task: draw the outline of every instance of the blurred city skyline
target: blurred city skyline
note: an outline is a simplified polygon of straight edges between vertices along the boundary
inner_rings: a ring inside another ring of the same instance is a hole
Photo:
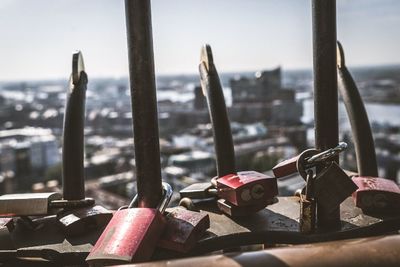
[[[152,0],[153,33],[156,74],[188,74],[197,73],[200,47],[205,43],[211,44],[219,71],[223,72],[236,71],[251,71],[273,67],[280,65],[285,69],[295,69],[312,68],[311,0],[261,1],[241,1],[237,0],[223,1]],[[91,77],[123,77],[128,75],[124,1],[90,0],[83,1],[73,0],[52,1],[48,0],[27,1],[17,0],[1,0],[0,5],[0,34],[2,38],[0,49],[0,80],[33,80],[66,78],[71,70],[71,52],[78,49],[83,52],[87,71]],[[400,55],[397,48],[400,43],[398,31],[400,27],[400,1],[388,0],[337,0],[338,39],[345,45],[347,64],[351,66],[367,66],[400,64]]]

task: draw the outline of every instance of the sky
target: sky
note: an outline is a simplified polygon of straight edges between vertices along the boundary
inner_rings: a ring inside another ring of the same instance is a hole
[[[295,69],[312,68],[311,0],[152,0],[153,34],[156,74],[176,74],[197,73],[201,45],[208,42],[212,47],[216,64],[219,72],[238,71],[252,71],[271,68],[280,65],[285,69]],[[71,55],[74,50],[82,50],[89,77],[108,77],[115,78],[127,76],[128,70],[124,0],[37,0],[33,1],[21,0],[0,0],[0,80],[16,80],[67,79],[71,71]],[[337,0],[337,34],[345,49],[346,55],[346,63],[351,66],[367,66],[393,64],[400,64],[400,0]]]

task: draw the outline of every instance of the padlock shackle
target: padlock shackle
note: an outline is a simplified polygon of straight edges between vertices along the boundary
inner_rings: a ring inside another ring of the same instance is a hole
[[[73,53],[72,62],[72,72],[69,83],[69,87],[66,104],[64,117],[63,134],[62,162],[63,196],[65,200],[80,200],[85,198],[84,185],[84,134],[85,106],[86,92],[88,80],[84,67],[82,54],[79,50]]]
[[[352,135],[356,154],[357,166],[358,174],[362,176],[378,176],[378,171],[374,141],[367,113],[359,91],[352,77],[345,64],[345,57],[343,48],[340,42],[337,42],[337,64],[339,84],[339,90],[346,108],[347,114],[350,122]]]
[[[305,191],[305,195],[307,200],[312,200],[310,199],[314,198],[314,189],[313,184],[314,174],[312,170],[310,169],[311,170],[307,170],[307,174]]]
[[[159,203],[162,196],[160,155],[158,120],[155,77],[151,16],[151,7],[150,0],[125,0],[127,35],[130,85],[133,121],[134,142],[136,170],[136,176],[138,199],[138,203],[139,207],[155,208]]]
[[[230,174],[236,173],[234,148],[230,124],[222,88],[218,74],[213,61],[213,57],[211,47],[207,44],[203,46],[201,53],[201,59],[199,67],[201,86],[207,101],[210,118],[212,126],[216,159],[217,171],[218,177],[221,177]]]
[[[312,156],[309,158],[305,159],[306,168],[311,167],[335,157],[340,153],[347,149],[348,145],[344,142],[340,142],[336,147],[328,149],[324,151]]]
[[[171,186],[167,183],[165,182],[162,183],[163,189],[163,193],[162,198],[160,202],[157,207],[157,209],[161,212],[159,213],[164,213],[165,209],[168,207],[168,203],[169,204],[173,194],[173,190]],[[137,193],[130,203],[127,208],[131,208],[138,207],[138,196]]]

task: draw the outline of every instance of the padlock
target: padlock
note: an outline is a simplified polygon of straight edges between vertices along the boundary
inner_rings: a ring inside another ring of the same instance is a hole
[[[237,206],[249,206],[254,205],[258,206],[259,203],[266,203],[278,194],[277,183],[276,178],[260,173],[253,171],[243,171],[236,174],[230,174],[217,179],[217,193],[219,197],[226,200],[230,203]]]
[[[199,212],[191,211],[179,206],[171,209],[166,212],[166,226],[164,231],[160,239],[157,243],[159,247],[178,252],[186,253],[192,249],[196,244],[196,243],[202,236],[210,226],[210,220],[208,214]]]
[[[265,207],[274,203],[277,201],[275,197],[264,202],[260,202],[256,204],[248,206],[236,206],[224,199],[220,199],[217,201],[217,205],[220,211],[221,211],[225,214],[231,217],[239,217],[248,216],[257,212],[265,208]]]
[[[330,212],[336,208],[348,197],[355,191],[356,191],[358,187],[344,171],[340,168],[336,162],[329,162],[325,168],[316,176],[314,184],[314,190],[315,198],[319,206],[323,207],[326,212]]]
[[[8,194],[0,196],[0,216],[5,216],[9,217],[18,216],[31,216],[48,215],[56,212],[56,209],[53,209],[50,204],[52,200],[58,200],[62,198],[61,194],[54,192],[48,193],[30,193],[12,194]]]
[[[313,173],[312,169],[307,171],[306,187],[305,194],[300,194],[300,211],[299,228],[300,232],[306,234],[311,233],[315,230],[316,214],[316,203],[314,197],[314,184],[313,186],[314,180]]]
[[[301,155],[297,155],[297,156],[291,158],[283,161],[274,166],[272,169],[273,172],[275,177],[278,178],[282,177],[287,176],[296,172],[297,172],[297,162],[300,156]]]
[[[305,170],[310,168],[314,166],[312,165],[307,163],[307,160],[313,156],[318,154],[318,151],[314,149],[307,149],[297,156],[294,157],[290,159],[284,161],[276,165],[272,170],[274,174],[274,176],[278,178],[286,176],[295,173],[295,172],[299,172],[301,176],[305,179],[306,179],[306,175]]]
[[[106,226],[112,218],[113,214],[112,212],[99,205],[87,207],[69,210],[68,209],[58,213],[57,216],[57,220],[62,229],[67,236],[74,236],[86,233],[92,230],[100,229]]]
[[[338,155],[339,153],[344,151],[347,147],[347,143],[341,141],[336,147],[320,152],[314,149],[308,149],[304,151],[300,154],[296,156],[279,163],[272,168],[274,175],[277,178],[283,177],[294,173],[299,172],[305,180],[306,175],[305,170],[309,169],[327,161],[332,158]]]
[[[217,195],[217,191],[211,182],[206,182],[202,183],[195,183],[179,191],[181,199],[182,198],[199,199],[203,199],[215,197]]]
[[[398,185],[394,181],[382,178],[374,177],[358,176],[360,177],[353,177],[352,179],[359,188],[353,194],[353,198],[357,207],[361,208],[364,211],[376,213],[391,213],[396,214],[400,213],[400,190]]]
[[[130,207],[126,209],[118,210],[114,215],[90,252],[86,260],[91,266],[101,266],[134,262],[140,262],[149,260],[164,229],[166,222],[163,214],[165,209],[168,205],[173,193],[169,184],[163,182],[163,198],[158,208],[138,208]]]

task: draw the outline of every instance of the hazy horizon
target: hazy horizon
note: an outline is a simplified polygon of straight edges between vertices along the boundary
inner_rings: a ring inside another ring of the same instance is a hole
[[[7,83],[30,82],[35,82],[58,81],[65,81],[69,79],[69,75],[65,75],[65,77],[44,78],[24,79],[19,79],[1,80],[0,78],[0,83]],[[400,64],[388,64],[384,65],[375,65],[353,66],[347,66],[351,73],[353,71],[375,69],[390,69],[395,68],[400,70]],[[270,70],[274,68],[265,68],[263,69],[254,70],[232,71],[218,71],[219,75],[247,74],[254,74],[258,71],[266,70]],[[156,73],[156,77],[161,77],[195,76],[199,76],[199,73]],[[92,76],[88,73],[89,80],[115,79],[113,80],[129,79],[128,73],[119,77],[105,76]],[[312,67],[307,68],[289,69],[283,68],[285,67],[281,65],[283,73],[288,72],[311,72],[313,71]]]
[[[173,0],[168,1],[152,0],[153,33],[156,75],[196,75],[201,45],[209,42],[213,49],[216,64],[220,73],[239,72],[252,72],[264,69],[270,69],[280,65],[285,70],[305,70],[312,69],[311,0],[263,0],[241,1],[237,0],[201,1]],[[0,81],[45,80],[66,79],[71,71],[71,52],[77,49],[82,50],[89,78],[112,78],[127,77],[128,71],[124,1],[90,0],[83,1],[75,0],[38,0],[34,1],[12,0],[1,0],[0,5],[0,32],[2,39],[0,46]],[[400,25],[400,1],[390,0],[337,0],[338,39],[342,42],[346,55],[346,63],[351,67],[400,66],[400,54],[398,50],[400,39],[398,32]]]

